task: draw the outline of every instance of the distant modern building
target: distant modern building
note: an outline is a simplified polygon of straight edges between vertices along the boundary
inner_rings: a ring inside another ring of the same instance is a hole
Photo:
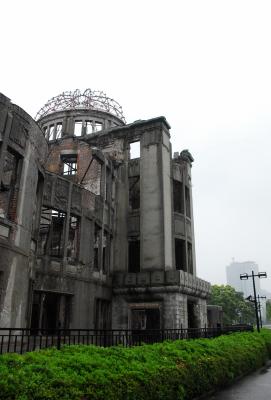
[[[243,293],[246,299],[249,295],[253,296],[253,284],[252,279],[244,280],[240,280],[240,274],[246,273],[251,274],[253,270],[256,275],[259,271],[258,266],[254,261],[238,262],[233,260],[230,265],[226,266],[227,284],[233,287],[237,291]],[[255,281],[256,290],[257,294],[260,294],[260,285],[259,280],[257,277]]]
[[[253,270],[256,275],[259,271],[258,265],[254,261],[238,262],[233,260],[230,265],[226,266],[227,284],[233,287],[236,291],[244,293],[244,299],[250,296],[254,296],[253,286],[253,282],[251,278],[247,280],[240,280],[240,274],[246,273],[251,274]],[[266,292],[260,288],[260,282],[259,278],[255,278],[255,286],[257,295],[266,296]],[[261,314],[264,322],[266,318],[266,303],[265,299],[261,299]]]

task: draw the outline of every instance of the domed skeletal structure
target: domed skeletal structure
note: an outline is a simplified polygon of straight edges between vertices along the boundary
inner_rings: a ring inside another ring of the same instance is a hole
[[[66,91],[59,95],[52,98],[40,109],[35,118],[37,121],[45,116],[54,112],[73,109],[80,109],[78,110],[87,109],[92,109],[100,111],[104,111],[112,114],[116,116],[125,122],[125,119],[121,105],[113,99],[109,98],[104,92],[87,89],[82,93],[78,88],[74,91]]]

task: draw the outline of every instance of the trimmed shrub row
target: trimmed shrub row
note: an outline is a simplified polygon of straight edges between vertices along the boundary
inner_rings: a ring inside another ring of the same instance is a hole
[[[240,376],[248,373],[262,366],[271,354],[271,331],[263,330],[259,333],[238,333],[211,339],[185,340],[153,344],[130,348],[115,347],[103,348],[92,346],[65,346],[59,351],[54,348],[20,355],[10,354],[0,356],[0,399],[33,400],[49,399],[58,400],[162,400],[177,400],[192,399],[210,391],[227,385]]]

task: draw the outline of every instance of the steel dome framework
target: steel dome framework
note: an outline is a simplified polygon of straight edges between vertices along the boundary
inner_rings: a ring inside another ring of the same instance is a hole
[[[114,115],[120,119],[125,123],[125,119],[122,108],[118,102],[113,99],[108,97],[104,92],[87,89],[82,93],[78,88],[74,91],[66,91],[59,95],[54,97],[47,102],[38,112],[35,119],[38,120],[53,112],[76,109],[77,110],[88,109],[108,112]]]

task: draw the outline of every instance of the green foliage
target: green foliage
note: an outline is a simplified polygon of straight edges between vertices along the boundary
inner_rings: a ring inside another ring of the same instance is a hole
[[[269,300],[267,300],[266,305],[266,318],[268,322],[271,322],[271,301]]]
[[[228,285],[213,285],[211,288],[211,296],[208,302],[210,304],[222,306],[223,310],[223,323],[226,325],[241,323],[248,323],[252,324],[255,323],[255,316],[254,305],[249,302],[244,300],[242,293],[238,292],[232,287]]]
[[[238,333],[213,339],[186,340],[153,344],[130,348],[117,347],[103,348],[92,346],[65,346],[59,351],[53,348],[37,352],[28,353],[24,355],[10,354],[0,356],[0,396],[1,400],[115,400],[188,400],[230,383],[237,377],[259,368],[271,354],[271,331],[262,330],[260,334],[254,333]]]

